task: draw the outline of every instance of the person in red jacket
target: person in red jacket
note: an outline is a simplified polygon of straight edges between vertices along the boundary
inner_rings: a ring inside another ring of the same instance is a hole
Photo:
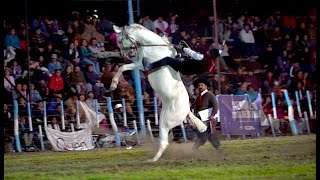
[[[51,77],[50,76],[49,83],[49,87],[50,93],[51,95],[58,94],[62,94],[64,89],[64,81],[61,75],[61,70],[59,69],[55,69],[55,71]]]

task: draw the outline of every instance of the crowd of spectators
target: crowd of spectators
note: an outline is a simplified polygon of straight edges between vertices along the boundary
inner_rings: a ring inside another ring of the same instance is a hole
[[[267,99],[271,92],[275,93],[280,102],[276,105],[286,110],[282,89],[287,89],[294,100],[293,92],[298,91],[304,108],[307,108],[306,93],[307,89],[311,92],[312,102],[315,103],[316,55],[315,51],[316,39],[316,28],[313,21],[299,21],[276,13],[267,17],[249,15],[218,17],[218,42],[214,42],[214,16],[209,16],[206,22],[199,22],[195,19],[191,20],[180,21],[178,15],[172,14],[151,19],[147,14],[136,21],[157,34],[168,36],[170,41],[174,44],[178,44],[182,40],[186,41],[193,50],[205,54],[209,49],[218,48],[222,51],[220,59],[223,73],[219,75],[215,72],[209,75],[205,73],[211,84],[209,88],[214,94],[218,94],[218,82],[221,83],[221,94],[248,94],[253,102],[256,98],[259,91],[263,96],[263,106],[266,113],[271,109],[270,103]],[[4,99],[4,107],[12,106],[14,100],[18,100],[20,116],[27,116],[26,102],[31,101],[33,110],[39,111],[35,116],[41,119],[42,107],[41,103],[44,99],[49,103],[48,113],[53,115],[59,113],[59,102],[82,96],[85,103],[89,97],[105,102],[106,97],[110,95],[108,91],[112,78],[119,68],[126,60],[115,58],[99,58],[96,54],[103,51],[117,51],[116,37],[112,28],[113,22],[105,16],[100,19],[96,16],[82,16],[77,12],[72,12],[72,18],[66,23],[59,22],[58,18],[38,16],[26,25],[23,21],[13,24],[3,24],[8,33],[4,35],[5,60],[4,75],[4,84],[5,92]],[[130,105],[134,106],[135,94],[133,76],[130,71],[120,77],[118,88],[113,94],[113,99],[118,100],[125,97]],[[193,85],[193,81],[201,75],[183,76],[192,104],[197,94],[197,89]],[[154,96],[153,92],[147,80],[147,75],[141,71],[142,90],[145,96]],[[256,69],[243,65],[241,60],[246,60],[250,63],[256,63],[255,68],[260,69],[262,73],[257,73]],[[12,118],[12,107],[10,116],[6,118]],[[27,73],[30,67],[30,74]]]

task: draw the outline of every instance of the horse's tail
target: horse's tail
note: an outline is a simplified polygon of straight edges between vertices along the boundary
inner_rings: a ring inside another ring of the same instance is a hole
[[[188,115],[191,122],[196,128],[197,126],[197,128],[201,133],[207,130],[207,126],[198,118],[190,111],[189,111]]]

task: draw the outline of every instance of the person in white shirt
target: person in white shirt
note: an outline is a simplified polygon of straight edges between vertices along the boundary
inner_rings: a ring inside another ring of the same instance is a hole
[[[250,26],[249,24],[245,24],[244,27],[245,28],[240,31],[240,38],[243,44],[244,50],[244,54],[247,58],[248,57],[256,56],[255,47],[254,42],[255,44],[255,39],[253,34],[251,30],[250,31]]]
[[[158,19],[157,18],[154,22],[154,26],[157,34],[161,36],[166,35],[164,36],[168,36],[169,35],[167,31],[167,29],[169,26],[167,22],[163,20],[163,17],[161,16],[159,16]]]

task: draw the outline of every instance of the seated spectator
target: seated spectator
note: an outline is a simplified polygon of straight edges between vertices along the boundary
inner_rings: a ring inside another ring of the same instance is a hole
[[[48,128],[54,129],[58,131],[60,131],[60,127],[58,121],[57,122],[58,117],[54,116],[52,118],[51,116],[51,121],[48,125]]]
[[[168,32],[166,31],[168,27],[168,24],[165,20],[164,21],[162,16],[159,16],[154,22],[155,31],[158,35],[162,36],[165,35],[163,36],[168,36]]]
[[[92,91],[90,91],[89,93],[88,91],[87,98],[85,101],[85,102],[89,108],[95,111],[96,110],[96,106],[98,106],[98,110],[101,111],[101,108],[99,104],[100,103],[96,104],[96,102],[97,102],[95,97],[94,99],[94,95]]]
[[[102,83],[101,84],[101,80],[99,76],[93,70],[93,65],[89,64],[88,67],[88,71],[83,75],[85,75],[86,83],[87,83],[91,84],[93,91],[93,92],[95,96],[98,100],[102,100],[105,93],[106,93],[106,89]]]
[[[90,83],[86,83],[86,80],[84,76],[84,73],[81,71],[79,66],[75,66],[74,69],[74,70],[71,74],[71,82],[70,82],[72,86],[76,86],[77,93],[79,94],[83,92],[85,93],[86,92],[92,91],[92,85]]]
[[[27,124],[27,120],[26,116],[21,116],[19,119],[19,133],[23,140],[23,147],[24,147],[26,151],[35,151],[34,147],[32,147],[33,143],[34,134],[34,131],[30,131],[30,127],[28,123]]]
[[[258,92],[254,90],[253,86],[249,84],[247,87],[248,91],[246,93],[249,97],[250,101],[253,102],[257,99],[258,96]]]
[[[60,115],[61,111],[61,107],[62,95],[60,94],[55,94],[51,101],[48,101],[48,106],[49,106],[47,110],[47,114],[50,115]]]
[[[245,82],[246,82],[252,86],[254,90],[254,91],[258,91],[261,86],[260,81],[259,81],[257,76],[256,76],[252,70],[249,70],[248,73],[248,75],[245,75]]]
[[[35,89],[35,86],[32,82],[30,85],[30,101],[33,103],[40,101],[42,101],[42,98],[39,92]]]
[[[40,100],[35,103],[37,103],[35,108],[32,109],[32,114],[33,122],[41,122],[43,121],[44,113],[44,108],[43,101]]]
[[[112,71],[112,65],[108,60],[105,64],[105,68],[101,77],[101,81],[104,85],[107,88],[105,89],[109,89],[112,81],[113,76],[114,78],[114,73]]]
[[[94,58],[94,53],[89,49],[88,45],[87,40],[83,39],[81,40],[81,44],[80,48],[83,60],[84,63],[87,64],[92,64],[94,68],[94,70],[99,76],[100,74],[100,66],[99,62],[95,56]]]
[[[22,79],[21,77],[22,75],[22,69],[20,65],[18,64],[17,60],[13,60],[11,67],[12,71],[12,75],[16,81]]]
[[[14,28],[10,28],[10,30],[8,34],[6,34],[5,39],[5,45],[6,49],[10,52],[10,58],[8,58],[5,62],[5,67],[6,65],[6,64],[16,57],[17,51],[18,49],[18,52],[21,48],[20,45],[20,41],[18,35],[17,37],[16,32]]]
[[[248,89],[248,83],[247,82],[243,82],[239,88],[237,90],[235,94],[236,95],[243,95],[247,93]]]
[[[16,83],[16,89],[12,90],[12,96],[13,100],[17,100],[21,97],[23,97],[23,95],[21,91],[22,91],[22,84],[20,83]]]
[[[72,86],[71,83],[71,75],[73,71],[73,69],[74,69],[72,64],[68,64],[70,65],[67,65],[62,74],[64,85],[64,95],[68,96],[69,95],[72,93],[76,93],[77,92],[76,90],[76,86]]]
[[[9,68],[5,68],[4,77],[4,87],[7,92],[10,93],[10,96],[13,89],[14,90],[15,85],[15,81],[13,76],[12,75],[12,70]]]
[[[80,65],[80,58],[79,53],[76,48],[73,42],[72,41],[69,45],[69,48],[64,52],[63,57],[64,59],[69,61],[70,62],[74,65]]]
[[[50,77],[49,82],[49,87],[50,93],[51,95],[58,94],[63,94],[64,88],[64,81],[62,76],[61,75],[61,69],[55,69],[55,70],[52,76]]]
[[[52,74],[54,73],[56,69],[61,69],[63,68],[61,63],[58,61],[58,57],[57,54],[52,54],[51,57],[51,61],[48,65],[48,69],[51,75]]]
[[[156,32],[155,29],[155,27],[153,21],[151,20],[149,15],[147,15],[143,16],[139,21],[139,24],[143,25],[143,26],[151,31]]]

